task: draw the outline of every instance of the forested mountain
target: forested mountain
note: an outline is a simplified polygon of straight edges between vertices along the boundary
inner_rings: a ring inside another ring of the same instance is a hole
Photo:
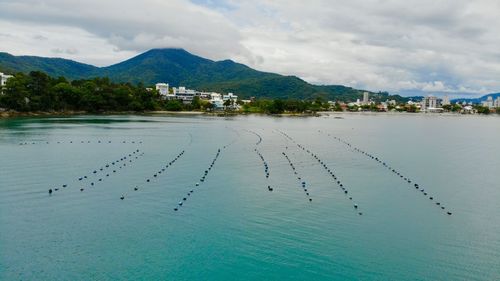
[[[42,71],[53,77],[63,76],[69,79],[88,79],[96,77],[108,77],[115,82],[128,82],[134,84],[152,85],[158,82],[166,82],[173,86],[184,86],[206,91],[233,92],[242,97],[257,97],[293,99],[312,99],[320,96],[329,100],[353,101],[361,97],[363,91],[339,85],[327,86],[312,85],[295,76],[285,76],[277,74],[258,71],[230,60],[214,61],[194,55],[182,49],[153,49],[123,62],[106,67],[97,67],[70,60],[58,58],[48,58],[29,56],[15,56],[5,53],[0,53],[0,70],[12,73],[20,72],[27,73],[31,71]],[[388,93],[372,93],[372,97],[376,100],[395,99],[403,102],[406,99],[399,96],[388,97]]]

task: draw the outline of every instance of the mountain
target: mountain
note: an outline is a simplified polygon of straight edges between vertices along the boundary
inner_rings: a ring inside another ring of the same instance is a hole
[[[91,77],[95,73],[97,74],[99,68],[91,65],[85,64],[70,60],[59,58],[48,58],[32,56],[14,56],[0,51],[0,70],[4,72],[14,73],[17,72],[23,72],[25,73],[36,70],[42,71],[54,77],[63,76],[69,79],[79,79]]]
[[[120,63],[105,67],[99,67],[59,58],[48,58],[28,56],[15,56],[5,53],[0,53],[0,70],[7,72],[27,72],[36,70],[45,72],[52,76],[63,76],[69,79],[86,79],[96,77],[107,77],[116,82],[142,83],[146,85],[153,85],[158,82],[166,82],[173,86],[184,86],[206,91],[233,92],[242,97],[290,98],[305,99],[321,96],[330,100],[340,100],[351,101],[361,97],[364,91],[339,85],[321,86],[310,84],[295,76],[285,76],[277,74],[258,71],[247,66],[230,60],[214,61],[194,55],[182,49],[153,49]],[[386,93],[371,93],[371,97],[375,100],[395,99],[399,101],[407,100],[399,96],[390,96]]]
[[[454,102],[461,102],[459,103],[465,102],[475,104],[480,104],[484,101],[486,101],[490,95],[493,99],[494,100],[500,97],[500,93],[495,93],[491,94],[488,94],[478,98],[467,99],[465,98],[455,99],[451,101]]]

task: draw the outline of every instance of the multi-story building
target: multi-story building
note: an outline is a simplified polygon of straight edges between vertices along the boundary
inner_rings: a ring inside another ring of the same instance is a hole
[[[494,107],[499,108],[500,108],[500,97],[497,97],[494,103]]]
[[[225,95],[223,95],[223,100],[225,101],[230,100],[234,103],[236,103],[236,102],[238,98],[238,96],[233,94],[234,93],[229,93]]]
[[[238,101],[238,96],[233,94],[234,93],[229,93],[225,95],[223,95],[223,101],[224,103],[229,100],[231,101],[229,108],[236,109],[234,108],[238,108],[237,99]]]
[[[5,85],[8,79],[14,77],[11,75],[7,75],[3,73],[0,72],[0,93],[2,93],[3,88]]]
[[[441,100],[440,100],[435,97],[430,95],[430,96],[424,98],[421,103],[421,110],[424,111],[428,112],[429,111],[435,111],[441,109]]]
[[[368,105],[370,103],[369,100],[369,94],[368,92],[364,92],[363,94],[363,98],[362,103],[364,105]]]
[[[224,102],[221,94],[216,93],[212,93],[210,96],[210,101],[215,107],[217,109],[223,108],[224,104]]]
[[[176,88],[174,86],[173,90],[173,94],[176,99],[180,99],[181,100],[185,103],[189,103],[193,101],[193,99],[196,95],[196,91],[195,90],[187,89],[186,87],[182,87]]]
[[[450,105],[451,103],[449,98],[448,95],[445,95],[442,100],[442,106],[446,105]]]
[[[206,92],[201,92],[197,93],[197,97],[198,96],[201,98],[199,99],[206,100],[210,100],[211,96],[211,94],[215,94],[214,93]]]
[[[494,107],[494,103],[493,98],[492,96],[488,96],[486,101],[484,101],[482,102],[482,106],[490,108],[493,108]]]
[[[165,83],[157,83],[156,85],[156,89],[159,93],[161,96],[166,97],[169,95],[169,84]]]

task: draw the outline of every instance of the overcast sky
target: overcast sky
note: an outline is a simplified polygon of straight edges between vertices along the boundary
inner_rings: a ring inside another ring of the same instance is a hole
[[[17,55],[34,55],[67,58],[100,66],[106,66],[129,58],[152,48],[179,47],[204,57],[216,60],[229,58],[260,70],[298,76],[309,82],[317,84],[339,84],[376,91],[386,91],[403,94],[448,94],[452,96],[474,96],[500,91],[500,0],[492,0],[257,0],[240,1],[226,0],[133,0],[0,0],[0,50]]]

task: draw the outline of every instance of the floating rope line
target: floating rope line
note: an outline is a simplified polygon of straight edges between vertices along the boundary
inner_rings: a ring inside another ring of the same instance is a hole
[[[419,184],[414,182],[413,180],[406,176],[401,172],[397,170],[390,165],[385,161],[384,161],[378,157],[359,148],[354,146],[350,143],[338,137],[332,135],[328,133],[325,133],[319,130],[320,133],[326,134],[334,139],[339,142],[347,146],[352,149],[352,151],[359,153],[375,161],[381,165],[386,168],[396,176],[404,181],[408,184],[413,187],[430,200],[435,202],[435,205],[439,207],[441,210],[445,211],[447,215],[452,215],[451,211],[446,210],[446,207],[433,196],[428,193],[424,188],[421,188]]]
[[[94,187],[98,183],[104,181],[104,179],[109,177],[114,174],[120,169],[127,166],[127,163],[132,163],[140,157],[144,156],[144,153],[137,149],[132,152],[114,161],[109,162],[105,164],[99,168],[94,170],[88,175],[81,176],[77,179],[79,183],[83,183],[90,180],[90,187]],[[60,189],[59,187],[49,188],[49,194],[51,194],[55,191],[59,191]],[[67,188],[69,184],[63,184],[61,188]],[[80,187],[80,191],[84,191],[85,187]],[[95,178],[93,181],[91,177]]]
[[[174,165],[185,153],[185,150],[182,150],[181,152],[164,166],[161,167],[157,172],[153,174],[151,178],[149,178],[146,178],[145,181],[146,183],[150,183],[152,178],[157,179],[155,178],[159,178],[161,175],[165,175],[167,173],[167,169]],[[127,193],[125,193],[121,195],[120,199],[123,200],[124,200],[127,195]],[[137,191],[139,190],[139,186],[137,185],[135,185],[133,189],[133,191]]]
[[[335,175],[334,170],[328,167],[324,161],[320,159],[318,155],[314,153],[310,150],[306,148],[302,145],[298,143],[291,137],[287,134],[281,131],[277,131],[281,134],[286,138],[292,142],[299,148],[308,154],[316,160],[331,177],[333,182],[337,185],[348,198],[349,200],[353,201],[353,197],[351,196],[350,195],[348,189],[344,185],[340,179]],[[363,212],[361,212],[360,213],[358,204],[354,203],[356,204],[353,204],[354,209],[358,210],[358,215],[363,215]]]
[[[67,141],[55,141],[51,142],[47,141],[36,141],[22,142],[18,144],[21,146],[33,145],[42,144],[128,144],[126,143],[133,144],[141,144],[144,142],[142,141],[125,141],[127,140],[121,141],[114,141],[108,140],[104,141],[98,140],[99,141],[82,140],[76,141],[71,140]]]
[[[214,167],[218,159],[220,158],[222,151],[226,149],[232,145],[237,141],[236,137],[234,140],[229,143],[218,149],[213,159],[208,167],[200,178],[199,182],[196,182],[189,190],[183,198],[178,202],[176,207],[174,207],[173,211],[179,211],[181,207],[185,205],[186,201],[194,194],[195,190],[202,187],[203,184]],[[228,127],[225,128],[227,128],[234,131],[238,137],[240,136],[238,131]]]
[[[310,194],[306,186],[306,181],[299,175],[295,166],[288,156],[285,152],[282,152],[282,154],[286,159],[288,161],[289,165],[297,179],[300,183],[303,190],[308,198],[309,202],[312,202],[312,197],[311,199]]]

